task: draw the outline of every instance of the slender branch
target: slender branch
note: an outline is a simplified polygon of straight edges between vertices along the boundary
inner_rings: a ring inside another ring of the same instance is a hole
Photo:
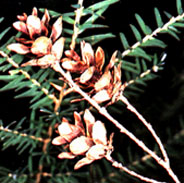
[[[76,15],[75,16],[74,29],[73,27],[74,32],[72,36],[72,41],[70,45],[70,49],[74,50],[75,48],[76,40],[78,36],[79,32],[79,28],[80,20],[82,15],[83,7],[83,0],[78,0],[78,5],[80,6],[75,12]]]
[[[178,17],[173,17],[165,24],[161,27],[157,28],[156,30],[151,33],[153,34],[147,35],[143,38],[141,42],[137,42],[132,46],[131,47],[131,48],[126,50],[122,53],[122,57],[123,57],[127,56],[131,51],[132,53],[132,50],[138,47],[142,44],[148,41],[149,40],[153,39],[154,37],[155,36],[163,31],[167,30],[169,29],[169,25],[170,26],[174,23],[183,19],[184,17],[184,12],[183,14],[176,16]]]
[[[28,174],[21,173],[23,174],[17,173],[19,174],[13,173],[8,173],[8,177],[12,177],[10,178],[17,177],[24,177]],[[55,174],[55,178],[56,177],[71,176],[72,172],[65,172],[67,173],[61,172],[63,173],[59,173]],[[54,175],[52,173],[44,172],[42,172],[42,177],[50,177],[50,178]],[[29,174],[29,178],[30,176],[31,178],[36,176],[35,175],[34,173],[31,174]]]
[[[143,176],[131,170],[130,170],[126,167],[122,165],[123,164],[116,161],[108,154],[108,155],[104,157],[108,160],[108,161],[112,163],[112,167],[113,166],[116,168],[120,169],[129,174],[132,176],[133,176],[143,181],[151,183],[166,183],[164,182],[156,181],[156,180],[146,177]]]
[[[180,182],[177,177],[171,169],[168,163],[167,163],[163,160],[151,150],[140,140],[134,135],[129,131],[122,125],[110,115],[104,107],[100,107],[100,106],[97,102],[92,99],[83,91],[80,88],[77,84],[75,84],[70,75],[66,74],[64,70],[61,67],[59,63],[60,62],[57,62],[52,66],[55,71],[60,73],[66,80],[71,88],[72,88],[78,93],[94,107],[99,111],[99,113],[106,117],[109,120],[120,130],[120,132],[125,134],[132,140],[140,147],[146,152],[154,159],[156,160],[158,164],[162,166],[168,173],[176,183],[180,183]]]
[[[25,133],[22,133],[16,130],[11,130],[7,128],[4,128],[1,124],[0,129],[0,131],[4,131],[4,132],[13,134],[23,136],[21,137],[26,137],[37,141],[44,142],[44,139],[40,137],[32,136],[34,135],[29,135]]]
[[[164,147],[163,144],[160,139],[157,135],[153,128],[152,129],[152,125],[146,121],[146,119],[135,109],[136,108],[132,106],[127,99],[127,98],[122,95],[117,98],[127,105],[127,109],[128,109],[135,114],[144,125],[150,132],[159,146],[160,149],[166,163],[168,163],[169,167],[170,166],[169,159]]]
[[[123,90],[128,86],[134,83],[137,83],[135,82],[141,78],[143,78],[150,74],[152,71],[155,72],[157,72],[158,71],[160,67],[158,65],[154,65],[154,67],[153,65],[151,69],[147,69],[147,70],[143,72],[138,76],[134,79],[132,79],[128,81],[123,84],[122,89]]]
[[[43,154],[46,154],[47,152],[47,148],[51,140],[52,132],[52,128],[51,124],[48,128],[47,134],[48,136],[48,138],[44,139],[44,144],[43,142],[42,150]],[[41,182],[41,178],[43,173],[43,164],[39,164],[37,176],[36,174],[36,183],[40,183]]]

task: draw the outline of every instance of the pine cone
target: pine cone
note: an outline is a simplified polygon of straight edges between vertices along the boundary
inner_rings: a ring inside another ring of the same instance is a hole
[[[49,25],[50,17],[48,12],[46,9],[41,21],[38,15],[37,8],[33,8],[32,14],[28,16],[24,13],[23,15],[19,15],[16,17],[20,20],[13,23],[13,27],[19,31],[22,32],[22,36],[25,36],[20,38],[16,38],[17,43],[13,43],[7,46],[8,49],[22,55],[30,54],[31,53],[34,57],[35,58],[21,65],[24,66],[30,65],[33,66],[40,66],[44,68],[54,64],[55,61],[59,61],[61,58],[63,53],[64,43],[65,39],[63,37],[59,38],[62,32],[62,17],[59,17],[53,25],[51,31],[50,36],[48,36],[49,34]]]
[[[58,156],[58,158],[63,159],[72,159],[79,155],[84,155],[85,157],[78,161],[75,166],[74,169],[78,169],[83,166],[93,162],[94,161],[102,158],[106,155],[107,151],[112,149],[112,144],[107,141],[107,138],[106,129],[104,125],[101,121],[95,121],[94,117],[89,110],[85,110],[84,116],[84,120],[86,129],[86,133],[84,127],[82,123],[82,120],[79,113],[75,112],[74,111],[75,125],[69,124],[69,123],[64,117],[64,121],[59,125],[58,129],[60,136],[57,137],[53,139],[52,144],[57,145],[62,145],[68,142],[69,152],[61,152]]]

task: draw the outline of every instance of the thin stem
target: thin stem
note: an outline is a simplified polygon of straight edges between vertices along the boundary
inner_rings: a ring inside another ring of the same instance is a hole
[[[51,124],[48,128],[47,135],[48,133],[48,138],[44,139],[44,144],[43,142],[42,150],[43,154],[46,154],[47,153],[47,149],[48,145],[51,140],[52,132],[52,127]],[[39,164],[37,176],[36,174],[36,183],[40,183],[41,182],[41,178],[43,173],[43,167],[44,169],[43,164]]]
[[[156,180],[146,177],[143,176],[133,171],[122,165],[123,164],[116,161],[109,155],[105,156],[105,157],[108,161],[112,163],[112,167],[113,166],[116,168],[120,169],[129,174],[132,176],[133,176],[143,181],[151,183],[166,183],[164,182],[156,181]]]
[[[122,95],[117,98],[127,105],[127,109],[128,109],[135,114],[144,125],[150,132],[159,146],[159,147],[164,158],[164,160],[169,166],[170,162],[169,164],[169,159],[164,147],[163,144],[160,139],[157,135],[153,128],[152,129],[152,125],[146,121],[146,119],[135,109],[136,108],[132,106],[127,99],[127,98]]]
[[[0,126],[0,131],[4,131],[4,132],[13,134],[23,136],[21,137],[26,137],[36,141],[44,142],[44,139],[40,137],[32,136],[34,135],[29,135],[25,133],[22,133],[16,130],[11,130],[7,128],[4,128],[1,124]]]
[[[147,70],[143,72],[138,76],[134,79],[132,79],[128,81],[123,84],[122,89],[124,89],[128,86],[134,83],[137,83],[135,82],[141,78],[143,78],[150,74],[152,71],[155,72],[157,72],[159,70],[160,66],[156,65],[155,65],[153,66],[152,67],[152,68]]]
[[[70,45],[70,49],[74,50],[75,48],[76,40],[78,36],[79,32],[79,28],[80,20],[82,15],[83,7],[83,0],[78,0],[78,4],[80,7],[75,11],[76,17],[75,15],[74,29],[73,27],[74,32],[72,36],[72,41]]]
[[[83,91],[80,88],[77,84],[75,84],[70,75],[66,74],[65,72],[60,66],[59,62],[57,62],[52,66],[55,71],[60,73],[66,80],[71,88],[72,88],[78,93],[94,107],[99,111],[99,113],[103,115],[104,116],[116,126],[120,131],[120,132],[125,134],[132,140],[140,147],[146,152],[154,159],[156,160],[158,164],[162,166],[168,173],[176,183],[180,183],[180,182],[177,177],[171,169],[168,163],[167,163],[163,160],[151,150],[140,140],[134,135],[129,131],[115,119],[110,115],[104,107],[100,107],[100,106],[97,102],[92,99]]]

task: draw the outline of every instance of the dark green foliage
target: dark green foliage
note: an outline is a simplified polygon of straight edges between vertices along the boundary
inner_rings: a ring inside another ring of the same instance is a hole
[[[183,12],[181,0],[177,0],[176,3],[177,8],[177,12],[180,16]]]
[[[122,42],[124,49],[126,49],[130,48],[129,44],[124,34],[125,33],[120,33],[121,42]]]
[[[162,20],[161,15],[158,9],[156,8],[154,8],[154,11],[157,24],[158,27],[162,27],[164,24]]]
[[[136,27],[134,25],[130,24],[130,26],[132,30],[137,41],[141,41],[142,39],[142,37],[140,33]],[[122,34],[121,32],[120,35]],[[122,43],[123,45],[123,40]]]
[[[135,15],[136,19],[142,31],[145,35],[147,35],[151,34],[152,31],[151,31],[150,27],[147,26],[144,21],[141,17],[140,15],[136,14]]]

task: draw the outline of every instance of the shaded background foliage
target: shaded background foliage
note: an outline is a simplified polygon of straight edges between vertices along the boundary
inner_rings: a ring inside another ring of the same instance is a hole
[[[158,76],[156,79],[149,81],[147,86],[142,88],[143,92],[141,94],[139,91],[137,96],[133,96],[130,100],[141,113],[151,122],[164,143],[168,140],[169,133],[172,137],[180,128],[180,121],[183,121],[184,107],[184,38],[183,40],[184,32],[181,28],[180,42],[169,36],[162,36],[162,38],[168,45],[165,51],[167,55],[163,71],[159,71]],[[168,1],[164,0],[144,0],[140,1],[134,0],[120,0],[120,2],[110,7],[99,21],[103,24],[108,25],[111,32],[117,36],[116,38],[105,40],[99,43],[105,50],[109,56],[117,49],[121,51],[124,50],[119,39],[119,32],[124,32],[132,45],[136,42],[130,29],[129,24],[136,24],[136,20],[134,14],[138,13],[150,27],[154,29],[156,25],[154,18],[153,8],[158,7],[161,12],[165,10],[175,15],[175,0]],[[25,12],[30,13],[33,7],[46,8],[60,12],[66,12],[72,9],[70,5],[77,3],[77,1],[65,0],[31,0],[27,1],[23,0],[1,0],[0,9],[0,17],[5,17],[5,21],[3,22],[2,26],[6,27],[11,25],[16,19],[16,15]],[[29,113],[29,99],[14,99],[14,91],[8,91],[0,94],[0,99],[1,103],[0,108],[0,118],[5,122],[6,126],[14,120],[18,121]],[[180,180],[184,182],[184,143],[177,143],[177,142],[172,145],[175,149],[176,156],[171,156],[171,162],[177,175],[179,176]],[[138,120],[124,108],[122,114],[124,120],[125,126],[134,131],[141,137],[143,138],[148,135],[143,128],[137,128]],[[5,153],[9,153],[9,158],[4,160],[0,159],[0,164],[8,164],[11,166],[16,168],[18,161],[20,166],[24,164],[23,155],[17,156],[13,149],[10,149],[0,153],[3,157]],[[119,137],[115,137],[115,150],[122,152],[128,143],[132,143],[124,137]],[[98,0],[84,2],[84,6],[92,3],[93,2],[101,2]],[[138,147],[132,147],[139,153]],[[116,145],[116,138],[120,139]],[[5,83],[0,83],[1,88]],[[9,34],[12,34],[14,30],[11,30]],[[151,172],[147,171],[149,176]],[[127,155],[128,156],[125,152],[125,160]],[[110,124],[108,128],[112,128]],[[118,143],[122,141],[121,145]],[[163,174],[159,176],[164,176]]]

